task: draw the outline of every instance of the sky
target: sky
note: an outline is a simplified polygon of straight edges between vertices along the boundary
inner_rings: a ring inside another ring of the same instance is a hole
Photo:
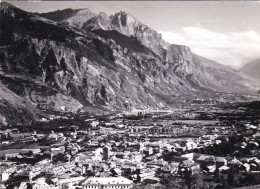
[[[71,1],[62,1],[50,2],[47,1],[43,2],[10,2],[28,12],[45,12],[54,11],[60,9],[70,8],[74,9],[79,8],[87,8],[97,13],[104,12],[109,15],[121,11],[126,11],[135,17],[140,21],[152,29],[162,34],[163,39],[170,43],[184,45],[188,46],[195,53],[223,64],[234,68],[238,68],[251,61],[260,57],[260,25],[259,21],[260,15],[260,1],[197,1],[193,2],[189,1],[135,1]]]

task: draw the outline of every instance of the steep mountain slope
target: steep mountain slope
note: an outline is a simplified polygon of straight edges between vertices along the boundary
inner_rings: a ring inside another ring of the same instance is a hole
[[[129,49],[128,42],[123,40],[118,39],[119,34],[115,34],[115,31],[132,38],[153,51],[160,58],[162,62],[169,64],[173,67],[176,72],[188,74],[192,75],[196,83],[209,89],[215,89],[228,92],[234,91],[239,92],[243,91],[247,87],[254,85],[252,81],[248,83],[248,78],[231,69],[221,65],[213,61],[208,60],[192,53],[188,47],[179,45],[169,44],[163,40],[160,34],[146,26],[131,15],[125,12],[121,12],[108,16],[104,13],[97,14],[91,13],[91,15],[95,15],[87,21],[83,19],[84,24],[78,29],[90,31],[104,38],[109,39],[109,38],[114,40],[124,48]],[[51,20],[52,18],[51,14],[56,14],[59,12],[53,12],[51,13],[46,13],[42,16],[48,16]],[[70,20],[74,17],[73,15],[69,18],[65,18],[62,20]],[[75,26],[75,22],[70,24]],[[136,50],[138,47],[134,46]]]
[[[186,97],[209,95],[216,91],[224,91],[249,90],[244,84],[246,80],[236,72],[214,62],[193,54],[188,47],[169,44],[162,40],[160,35],[127,14],[122,12],[109,17],[102,13],[98,15],[86,9],[80,10],[74,10],[68,9],[41,15],[26,12],[7,3],[1,3],[1,13],[0,22],[1,26],[0,41],[1,45],[0,52],[1,63],[0,67],[1,89],[0,93],[6,94],[10,93],[16,100],[13,112],[17,112],[21,108],[28,111],[28,116],[21,117],[20,123],[28,123],[32,120],[38,120],[41,116],[45,117],[56,112],[77,112],[83,109],[88,111],[88,107],[98,107],[109,110],[123,110],[127,107],[129,101],[133,108],[139,108],[175,106],[178,96]],[[5,104],[0,103],[0,117],[3,123],[10,119],[11,112],[4,111]],[[5,103],[12,104],[10,99],[3,94]],[[14,124],[10,120],[8,124]]]
[[[246,64],[241,68],[239,70],[244,73],[256,79],[260,80],[260,59],[255,59],[257,60],[254,60]]]
[[[38,110],[36,106],[26,99],[21,97],[10,90],[0,82],[0,95],[1,93],[0,100],[0,125],[5,125],[5,126],[9,124],[22,125],[29,125],[34,122],[38,120],[39,118],[44,117],[44,114]]]

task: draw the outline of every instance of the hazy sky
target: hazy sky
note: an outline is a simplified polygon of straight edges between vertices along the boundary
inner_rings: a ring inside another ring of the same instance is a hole
[[[27,11],[34,12],[45,12],[68,8],[88,8],[97,13],[104,12],[108,14],[112,14],[119,11],[125,11],[129,13],[151,28],[161,33],[164,39],[171,43],[185,45],[189,46],[193,52],[226,65],[237,68],[253,59],[260,58],[260,2],[230,1],[207,2],[203,1],[192,2],[182,1],[184,2],[168,1],[144,1],[140,2],[136,1],[125,1],[121,2],[111,1],[70,1],[58,1],[56,2],[13,2],[11,3]]]

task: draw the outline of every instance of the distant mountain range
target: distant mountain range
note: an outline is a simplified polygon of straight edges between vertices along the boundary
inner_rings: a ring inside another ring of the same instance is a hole
[[[257,79],[260,80],[260,59],[255,59],[257,60],[254,60],[246,64],[242,67],[241,66],[240,71],[251,76],[252,77]]]
[[[146,26],[129,14],[121,12],[108,16],[104,13],[97,14],[87,9],[67,9],[41,14],[26,12],[8,3],[2,2],[0,21],[1,26],[0,41],[1,45],[0,52],[1,61],[0,70],[0,91],[1,95],[0,108],[0,123],[4,125],[9,124],[30,124],[50,114],[57,112],[74,112],[94,108],[108,110],[124,110],[130,105],[134,108],[151,108],[174,107],[180,98],[186,98],[209,96],[217,92],[255,92],[254,83],[241,73],[200,56],[192,53],[188,47],[166,43],[160,34]]]

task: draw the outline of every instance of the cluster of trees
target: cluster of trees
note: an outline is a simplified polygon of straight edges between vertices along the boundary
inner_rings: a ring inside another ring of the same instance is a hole
[[[6,133],[3,133],[0,135],[0,139],[1,143],[5,141],[7,141],[12,140],[12,136],[11,138],[10,133],[4,134]]]
[[[162,178],[162,182],[165,187],[165,188],[182,189],[207,189],[216,188],[216,184],[213,182],[204,181],[206,180],[205,172],[204,174],[200,169],[199,169],[191,171],[191,170],[187,168],[186,170],[182,172],[182,174],[177,173],[173,173],[163,179]]]

